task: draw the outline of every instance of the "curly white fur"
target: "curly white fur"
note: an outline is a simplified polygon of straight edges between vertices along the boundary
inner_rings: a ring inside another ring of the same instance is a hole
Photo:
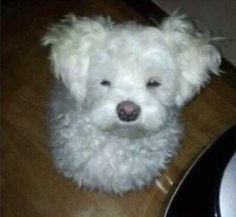
[[[164,21],[159,27],[152,27],[144,26],[133,23],[115,24],[108,18],[98,17],[93,19],[87,18],[79,18],[71,14],[59,23],[53,26],[43,40],[43,45],[51,45],[51,52],[50,56],[55,76],[61,80],[56,83],[52,96],[50,122],[52,130],[52,151],[57,167],[63,172],[65,176],[73,178],[79,185],[92,189],[98,189],[119,194],[136,189],[140,189],[149,184],[157,177],[175,155],[183,131],[179,116],[180,109],[209,81],[209,72],[217,73],[221,58],[215,47],[209,43],[210,38],[196,31],[192,24],[187,21],[184,16],[172,16]],[[137,119],[131,122],[123,121],[118,117],[116,109],[118,104],[124,101],[131,101],[140,106],[141,111]],[[158,82],[159,86],[150,87],[146,84],[150,81]],[[100,85],[103,80],[109,81],[109,85]]]

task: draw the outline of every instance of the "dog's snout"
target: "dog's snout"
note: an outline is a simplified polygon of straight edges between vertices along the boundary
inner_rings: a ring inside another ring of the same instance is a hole
[[[130,121],[135,121],[138,117],[141,111],[141,109],[138,105],[131,101],[123,101],[117,105],[117,110],[116,108],[117,114],[120,120],[129,122]]]

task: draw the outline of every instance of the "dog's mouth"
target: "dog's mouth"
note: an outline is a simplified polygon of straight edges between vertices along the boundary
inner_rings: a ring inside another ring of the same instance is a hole
[[[105,129],[104,128],[104,132],[110,135],[110,136],[114,136],[126,138],[137,139],[148,136],[150,133],[150,131],[148,131],[142,126],[136,123],[132,122],[133,123],[129,122],[125,124],[123,123],[117,123],[110,126]]]

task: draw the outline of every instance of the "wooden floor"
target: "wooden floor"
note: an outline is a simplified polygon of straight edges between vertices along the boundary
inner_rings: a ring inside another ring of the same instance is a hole
[[[163,177],[161,181],[162,187],[152,186],[144,191],[131,193],[121,197],[95,192],[88,192],[84,190],[79,190],[75,184],[59,175],[54,168],[48,150],[49,142],[45,116],[49,90],[53,79],[50,73],[47,57],[47,51],[40,47],[40,39],[44,34],[49,23],[56,21],[68,12],[74,12],[79,15],[89,15],[100,14],[109,15],[118,21],[132,20],[143,21],[143,17],[120,1],[110,0],[93,0],[61,1],[53,0],[11,1],[2,2],[2,35],[3,39],[2,50],[2,124],[2,145],[1,150],[2,162],[1,167],[2,171],[1,188],[2,198],[1,207],[2,217],[145,217],[155,217],[160,216],[168,198],[172,183],[176,182],[186,168],[203,148],[207,146],[226,129],[236,122],[236,74],[234,70],[226,69],[227,73],[217,78],[185,109],[183,118],[186,123],[186,136],[183,142],[183,147],[178,157]]]

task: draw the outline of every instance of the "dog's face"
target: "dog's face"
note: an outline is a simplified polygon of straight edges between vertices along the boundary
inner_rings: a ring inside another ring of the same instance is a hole
[[[61,79],[84,109],[85,113],[99,129],[104,130],[136,128],[146,131],[156,131],[166,122],[170,110],[176,107],[181,107],[195,95],[208,80],[209,70],[216,73],[220,63],[220,57],[215,47],[209,44],[204,36],[195,32],[192,25],[181,17],[172,17],[165,21],[159,28],[138,26],[134,24],[114,25],[111,21],[100,18],[94,20],[90,19],[79,19],[73,16],[62,23],[54,26],[44,40],[45,45],[52,44],[51,57],[55,75]]]
[[[158,31],[155,31],[155,37],[151,40],[147,38],[154,31],[146,29],[129,38],[132,33],[127,30],[117,32],[114,36],[106,35],[107,39],[103,42],[91,57],[88,69],[88,74],[86,88],[86,94],[85,98],[86,108],[91,116],[92,123],[105,130],[116,129],[120,127],[132,128],[136,127],[145,130],[157,130],[165,121],[168,115],[168,108],[175,106],[174,104],[177,87],[177,81],[178,69],[175,60],[164,41],[161,38]]]

